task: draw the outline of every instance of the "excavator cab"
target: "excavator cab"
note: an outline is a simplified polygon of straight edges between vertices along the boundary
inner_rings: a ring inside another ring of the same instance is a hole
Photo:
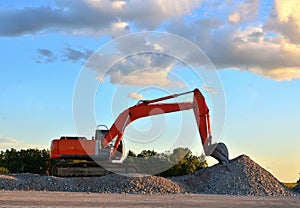
[[[116,141],[116,139],[112,140],[108,146],[104,148],[101,148],[101,143],[109,131],[108,127],[105,125],[98,125],[96,130],[95,131],[95,137],[97,148],[98,154],[97,154],[100,159],[107,160],[121,160],[122,157],[124,152],[124,147],[123,142],[122,140],[118,146],[117,151],[113,153],[113,148]],[[103,129],[104,128],[106,129]]]

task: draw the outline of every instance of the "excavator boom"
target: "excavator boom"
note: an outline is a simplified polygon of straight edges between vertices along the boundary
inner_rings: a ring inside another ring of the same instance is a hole
[[[119,145],[121,141],[126,127],[132,122],[140,118],[150,116],[193,109],[201,140],[206,155],[212,156],[220,162],[224,164],[229,162],[228,157],[228,151],[226,145],[222,143],[215,144],[211,144],[211,137],[210,121],[209,110],[206,104],[205,99],[199,89],[195,89],[195,90],[178,94],[171,95],[164,97],[152,100],[142,100],[136,105],[127,109],[121,113],[113,124],[108,132],[105,136],[101,143],[101,148],[106,148],[113,140],[113,139],[117,138],[112,152],[116,152]],[[168,103],[156,104],[159,102],[170,99],[187,94],[189,93],[193,93],[193,102],[172,103]]]

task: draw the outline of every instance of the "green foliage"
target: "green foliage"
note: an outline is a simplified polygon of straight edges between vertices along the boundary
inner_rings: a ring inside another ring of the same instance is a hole
[[[151,150],[144,150],[139,154],[138,153],[137,157],[141,157],[145,158],[153,156],[157,154],[158,153],[153,150],[149,151]]]
[[[137,155],[132,151],[130,149],[127,156],[132,157],[137,157]]]
[[[187,148],[176,148],[178,149],[174,149],[173,153],[171,156],[171,161],[176,164],[172,166],[172,167],[165,171],[157,175],[160,175],[158,176],[169,177],[175,176],[186,175],[192,173],[200,169],[202,169],[208,167],[208,165],[205,159],[205,158],[204,154],[199,157],[192,155],[192,152]]]
[[[143,150],[140,154],[136,155],[133,151],[129,151],[128,156],[123,162],[133,164],[139,169],[143,168],[143,171],[150,173],[157,173],[162,171],[165,171],[156,175],[167,177],[189,174],[207,166],[204,155],[199,157],[192,155],[192,152],[187,148],[178,148],[174,149],[172,153],[158,153],[153,150]],[[12,148],[12,149],[0,152],[0,174],[15,173],[26,173],[45,174],[49,174],[53,166],[58,162],[50,159],[50,154],[49,150],[28,149],[26,150],[17,150]],[[65,160],[65,163],[72,163],[77,162],[76,160]]]
[[[10,172],[8,168],[4,167],[0,167],[0,174],[9,174],[9,172]]]
[[[22,150],[24,149],[17,151],[18,150],[12,148],[11,150],[1,151],[0,156],[0,166],[8,169],[10,173],[29,173],[44,174],[48,174],[50,170],[53,163],[53,161],[50,161],[50,155],[49,150],[44,150],[32,149]]]
[[[140,171],[148,173],[152,173],[150,174],[162,172],[157,175],[165,177],[184,175],[194,172],[200,169],[208,167],[204,154],[199,157],[192,155],[192,152],[187,148],[178,148],[174,149],[172,153],[158,153],[153,150],[144,150],[139,154],[135,157],[127,157],[124,162],[132,164],[136,166]],[[166,171],[161,172],[164,169]],[[132,153],[129,155],[132,156]]]

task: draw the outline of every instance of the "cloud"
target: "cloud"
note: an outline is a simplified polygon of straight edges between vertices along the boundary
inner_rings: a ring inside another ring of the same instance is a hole
[[[120,42],[118,45],[118,50],[111,54],[102,54],[98,52],[93,55],[86,64],[86,67],[96,71],[98,75],[97,79],[102,82],[107,76],[112,84],[117,84],[139,86],[147,86],[152,85],[170,88],[173,87],[182,87],[185,85],[174,75],[172,75],[172,69],[179,61],[173,57],[172,57],[159,53],[163,46],[155,43],[150,43],[146,41],[140,45],[145,45],[145,51],[149,49],[156,49],[152,52],[145,52],[134,54],[128,51],[130,48],[134,47],[134,43],[129,41]],[[126,53],[132,54],[128,56],[127,57]]]
[[[200,5],[200,0],[189,1],[181,0],[175,2],[172,0],[142,0],[118,1],[96,0],[78,0],[74,1],[62,0],[56,0],[53,7],[48,6],[0,9],[0,19],[6,19],[1,23],[0,36],[17,36],[27,34],[37,34],[45,31],[52,32],[59,32],[73,34],[80,34],[101,35],[108,34],[114,36],[126,33],[129,27],[129,23],[133,24],[136,28],[149,30],[157,28],[162,22],[174,17],[179,17],[185,14],[190,14],[196,7]]]
[[[209,2],[198,0],[194,1],[152,0],[109,1],[103,0],[80,0],[71,2],[67,0],[56,0],[53,7],[47,6],[0,9],[0,18],[4,20],[0,28],[0,36],[18,36],[26,34],[38,34],[48,32],[76,35],[84,35],[97,36],[106,35],[113,37],[138,31],[151,30],[165,31],[179,35],[191,41],[201,48],[205,54],[209,57],[217,69],[233,68],[239,70],[246,70],[277,81],[299,79],[300,61],[300,5],[297,1],[275,0],[273,8],[266,16],[262,17],[260,8],[263,3],[257,0],[231,1],[213,1]],[[129,51],[134,51],[136,45],[144,45],[144,52],[153,50],[158,52],[171,51],[181,52],[192,62],[204,65],[208,63],[199,61],[197,57],[193,57],[193,53],[165,39],[157,40],[154,44],[141,36],[133,42],[123,42],[117,46],[112,54],[97,55],[99,59],[88,64],[93,70],[110,69],[106,75],[112,83],[121,83],[131,85],[150,84],[162,86],[175,86],[183,84],[171,77],[174,68],[178,67],[176,61],[160,56],[143,56],[127,58],[124,62],[118,59]],[[92,53],[90,50],[65,47],[62,51],[63,60],[76,62],[85,60]],[[50,62],[55,61],[56,57],[51,50],[39,49],[40,58],[39,62]],[[116,66],[110,66],[111,60],[117,61]],[[205,10],[205,14],[200,14],[199,10]],[[151,81],[149,76],[157,80]]]
[[[53,62],[57,60],[57,58],[51,50],[39,48],[37,49],[38,55],[38,59],[37,57],[36,63],[41,63],[46,62],[44,63],[49,63]]]
[[[0,138],[0,150],[4,150],[13,148],[16,149],[29,149],[29,148],[33,149],[37,148],[38,149],[48,149],[49,147],[43,145],[31,144],[26,144],[22,141],[18,140],[14,138]]]
[[[181,82],[179,81],[175,81],[169,78],[168,77],[169,72],[167,69],[149,68],[144,68],[146,69],[141,69],[129,74],[125,74],[124,75],[122,71],[116,71],[112,73],[110,77],[111,83],[116,84],[128,85],[141,86],[150,86],[148,85],[158,86],[166,88],[178,87],[182,87],[186,86]]]
[[[259,5],[259,0],[243,0],[245,1],[241,1],[239,5],[238,3],[237,9],[241,20],[243,20],[243,22],[247,22],[255,20],[257,18]]]
[[[218,91],[213,87],[209,86],[205,84],[202,86],[202,90],[205,91],[206,91],[212,94],[216,94]]]
[[[76,50],[70,47],[66,47],[62,49],[63,57],[63,61],[68,61],[77,62],[81,60],[85,60],[89,58],[93,53],[94,52],[90,50],[86,50],[80,51],[81,50]]]
[[[231,23],[236,24],[240,22],[241,18],[239,14],[240,13],[232,13],[234,14],[230,14],[228,17],[228,21]]]
[[[287,22],[289,21],[291,17],[297,19],[299,19],[300,17],[300,7],[299,2],[295,1],[275,0],[275,5],[276,15],[279,21],[282,22]]]
[[[246,6],[243,2],[241,6],[234,6],[243,10],[230,10],[228,18],[232,14],[239,14],[241,17],[241,21],[237,21],[237,16],[230,21],[236,24],[227,24],[221,18],[213,17],[196,21],[191,23],[187,23],[183,20],[169,23],[168,31],[183,36],[197,44],[211,60],[217,69],[222,69],[231,68],[239,70],[247,70],[253,73],[278,81],[299,79],[300,63],[300,45],[297,41],[300,36],[295,30],[299,28],[297,25],[300,21],[294,21],[300,16],[296,5],[295,8],[289,7],[288,12],[281,16],[287,17],[290,21],[286,23],[280,23],[291,30],[283,30],[274,34],[274,30],[270,28],[270,22],[277,20],[274,16],[267,17],[266,24],[255,22],[246,22],[253,19],[257,10],[257,1],[246,1]],[[246,7],[251,8],[249,14],[243,11]],[[279,9],[284,11],[284,8]]]
[[[282,81],[284,80],[289,81],[293,79],[300,79],[300,71],[299,67],[285,67],[283,68],[277,68],[269,70],[263,70],[259,68],[253,68],[249,70],[252,72],[258,74],[265,77],[273,79],[278,81]]]
[[[299,57],[300,55],[300,51],[299,46],[290,42],[284,37],[270,37],[261,25],[257,27],[248,27],[244,30],[240,29],[236,29],[229,32],[223,32],[223,41],[226,43],[221,43],[217,41],[218,35],[211,43],[211,47],[205,50],[217,68],[221,69],[224,68],[235,68],[241,70],[246,70],[278,81],[295,79],[299,79],[300,63]],[[213,47],[218,47],[220,51],[215,54]]]
[[[61,59],[59,60],[66,62],[66,61],[70,61],[75,63],[79,61],[86,61],[94,52],[94,51],[87,49],[75,49],[69,46],[67,46],[61,50],[61,54],[57,55],[54,54],[54,52],[48,49],[37,48],[38,56],[36,59],[35,57],[36,63],[51,63],[56,61],[59,59],[56,57],[61,57]]]
[[[280,34],[290,41],[291,42],[295,44],[300,44],[300,5],[298,1],[295,1],[275,0],[275,3],[272,16],[267,20],[265,27],[268,30]]]
[[[144,99],[143,95],[139,94],[135,92],[130,92],[128,95],[128,97],[133,99],[136,100],[140,100]]]

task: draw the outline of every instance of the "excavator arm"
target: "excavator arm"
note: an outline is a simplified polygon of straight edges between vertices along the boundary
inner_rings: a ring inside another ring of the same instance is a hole
[[[126,127],[132,122],[139,118],[162,114],[175,112],[193,109],[196,121],[201,139],[202,144],[204,148],[205,154],[213,157],[223,164],[229,162],[228,157],[228,151],[226,146],[222,143],[215,144],[211,144],[211,135],[209,114],[209,110],[206,104],[205,99],[199,89],[195,89],[195,90],[178,94],[168,96],[152,100],[142,100],[136,105],[127,109],[120,114],[107,133],[104,138],[101,142],[101,148],[105,148],[111,143],[113,139],[117,138],[113,148],[113,155],[116,151],[121,141]],[[164,103],[158,104],[158,102],[178,97],[189,93],[194,93],[193,102],[171,103]]]

